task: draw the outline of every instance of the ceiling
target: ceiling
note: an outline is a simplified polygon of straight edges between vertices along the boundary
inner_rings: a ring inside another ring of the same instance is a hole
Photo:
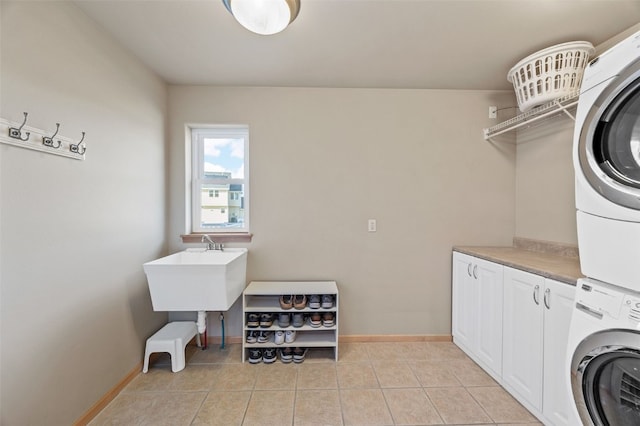
[[[640,0],[301,0],[301,10],[297,19],[284,32],[270,36],[258,36],[241,27],[225,8],[221,0],[76,0],[75,4],[168,83],[178,84],[233,86],[343,87],[510,90],[506,74],[519,60],[536,51],[561,42],[585,40],[597,45],[640,22]]]

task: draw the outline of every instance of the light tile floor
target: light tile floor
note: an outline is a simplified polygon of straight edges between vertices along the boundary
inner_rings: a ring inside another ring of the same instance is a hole
[[[339,362],[333,361],[333,350],[311,349],[302,364],[241,364],[241,344],[229,344],[224,351],[215,345],[204,351],[192,346],[187,349],[187,367],[181,372],[171,373],[169,355],[163,355],[152,365],[147,374],[140,374],[89,424],[95,425],[245,425],[417,425],[450,424],[462,425],[495,424],[541,425],[536,419],[489,376],[452,343],[440,342],[413,342],[409,343],[342,343],[339,347]]]

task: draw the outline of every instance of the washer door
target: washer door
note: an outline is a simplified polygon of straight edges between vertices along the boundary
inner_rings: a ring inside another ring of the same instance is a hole
[[[573,396],[584,425],[607,426],[636,426],[640,424],[640,332],[629,330],[609,330],[589,335],[577,348],[572,359],[571,375]]]
[[[640,59],[632,63],[608,84],[589,111],[582,127],[578,147],[578,152],[581,168],[591,186],[607,199],[617,204],[640,211]]]

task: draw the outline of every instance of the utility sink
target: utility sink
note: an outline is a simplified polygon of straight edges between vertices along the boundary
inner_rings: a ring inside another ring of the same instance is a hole
[[[189,249],[144,264],[143,267],[147,277],[154,311],[227,311],[239,297],[246,285],[246,276],[247,248],[226,248],[222,250]]]

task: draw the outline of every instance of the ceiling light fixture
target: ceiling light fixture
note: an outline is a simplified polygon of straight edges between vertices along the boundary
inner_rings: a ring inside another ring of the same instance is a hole
[[[248,30],[261,35],[269,35],[277,33],[285,29],[288,25],[294,21],[298,14],[300,9],[300,0],[222,0],[224,5],[239,23]]]

